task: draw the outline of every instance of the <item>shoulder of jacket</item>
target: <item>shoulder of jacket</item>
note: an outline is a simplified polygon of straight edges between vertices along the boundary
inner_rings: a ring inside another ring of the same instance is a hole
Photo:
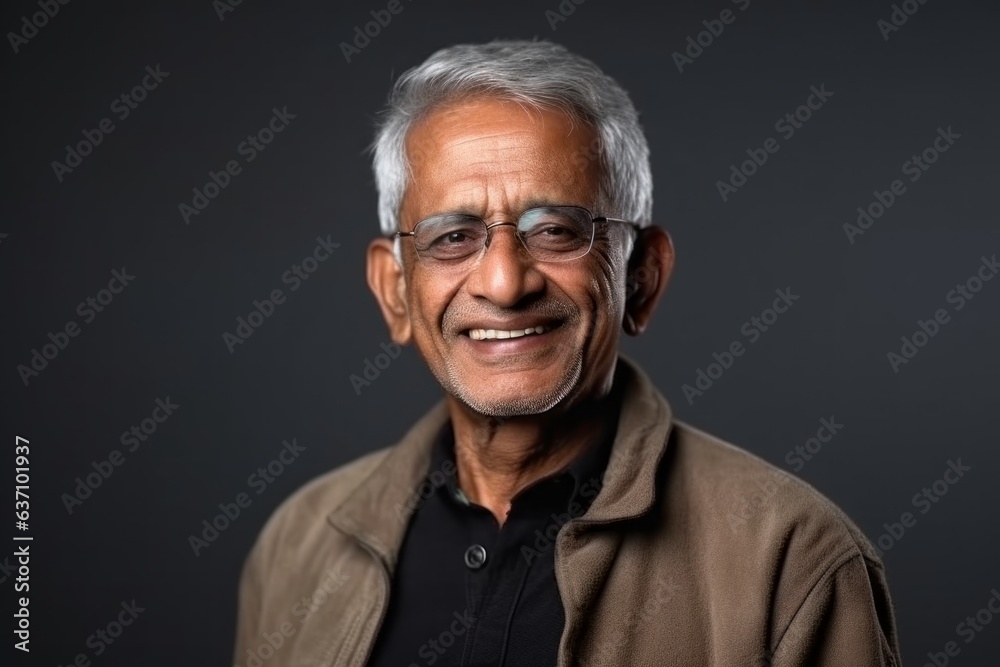
[[[347,498],[371,475],[392,449],[391,446],[371,452],[341,465],[309,481],[294,492],[275,509],[259,533],[254,551],[268,550],[284,543],[299,544],[309,541],[312,533],[320,531],[334,531],[326,521],[326,516],[335,509]]]
[[[676,443],[675,461],[682,474],[672,476],[671,484],[681,484],[694,501],[710,505],[710,512],[728,525],[729,537],[748,540],[793,540],[801,544],[823,545],[833,557],[850,552],[858,554],[871,563],[881,567],[879,554],[858,526],[831,500],[807,482],[739,446],[721,439],[686,423],[675,420]]]

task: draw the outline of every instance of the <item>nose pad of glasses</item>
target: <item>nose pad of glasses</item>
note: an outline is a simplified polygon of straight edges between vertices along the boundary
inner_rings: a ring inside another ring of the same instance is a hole
[[[487,234],[484,244],[485,248],[489,248],[493,236],[492,231],[495,227],[506,226],[510,226],[514,227],[515,236],[517,236],[520,244],[523,248],[523,242],[518,234],[517,223],[509,222],[496,222],[486,226]]]

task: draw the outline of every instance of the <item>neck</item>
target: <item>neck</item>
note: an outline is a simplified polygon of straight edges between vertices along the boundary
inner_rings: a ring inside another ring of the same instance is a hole
[[[514,496],[535,482],[564,468],[589,448],[598,444],[602,439],[613,436],[610,430],[614,410],[618,408],[615,391],[579,402],[565,411],[552,410],[542,414],[508,417],[490,417],[474,412],[461,402],[449,396],[449,405],[455,438],[455,454],[459,487],[471,501],[490,510],[501,526],[506,520]]]

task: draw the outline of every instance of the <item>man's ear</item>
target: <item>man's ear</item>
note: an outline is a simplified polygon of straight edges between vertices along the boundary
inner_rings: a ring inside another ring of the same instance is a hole
[[[387,324],[393,342],[404,346],[410,342],[412,333],[406,298],[406,283],[403,268],[398,262],[393,251],[393,239],[378,237],[368,245],[366,273],[367,283],[378,303]]]
[[[673,269],[675,256],[673,243],[669,233],[657,226],[650,226],[641,229],[638,233],[629,262],[625,310],[623,321],[623,329],[628,335],[637,336],[643,332],[647,326],[657,303],[667,286]]]

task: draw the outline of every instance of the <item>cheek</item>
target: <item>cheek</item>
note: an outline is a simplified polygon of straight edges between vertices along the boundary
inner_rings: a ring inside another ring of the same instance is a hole
[[[417,273],[411,277],[410,285],[414,288],[409,291],[409,299],[410,317],[416,328],[415,334],[422,336],[432,336],[440,332],[440,326],[446,307],[453,297],[456,288],[443,279]]]
[[[565,298],[569,299],[576,305],[588,331],[588,336],[596,333],[602,338],[615,329],[623,313],[623,299],[616,288],[616,280],[621,279],[615,275],[606,259],[594,257],[595,261],[591,262],[582,276],[576,272],[559,276],[553,275],[549,278],[550,284],[559,285]]]
[[[607,337],[616,329],[623,315],[623,301],[618,295],[611,276],[602,275],[594,280],[594,288],[596,296],[597,308],[595,326],[601,335]]]
[[[618,267],[624,267],[624,258],[621,249],[615,248],[607,254],[602,254],[595,257],[595,263],[592,269],[593,279],[591,289],[599,309],[598,315],[605,319],[610,319],[614,320],[620,318],[624,311],[624,287],[625,281],[624,270]]]

